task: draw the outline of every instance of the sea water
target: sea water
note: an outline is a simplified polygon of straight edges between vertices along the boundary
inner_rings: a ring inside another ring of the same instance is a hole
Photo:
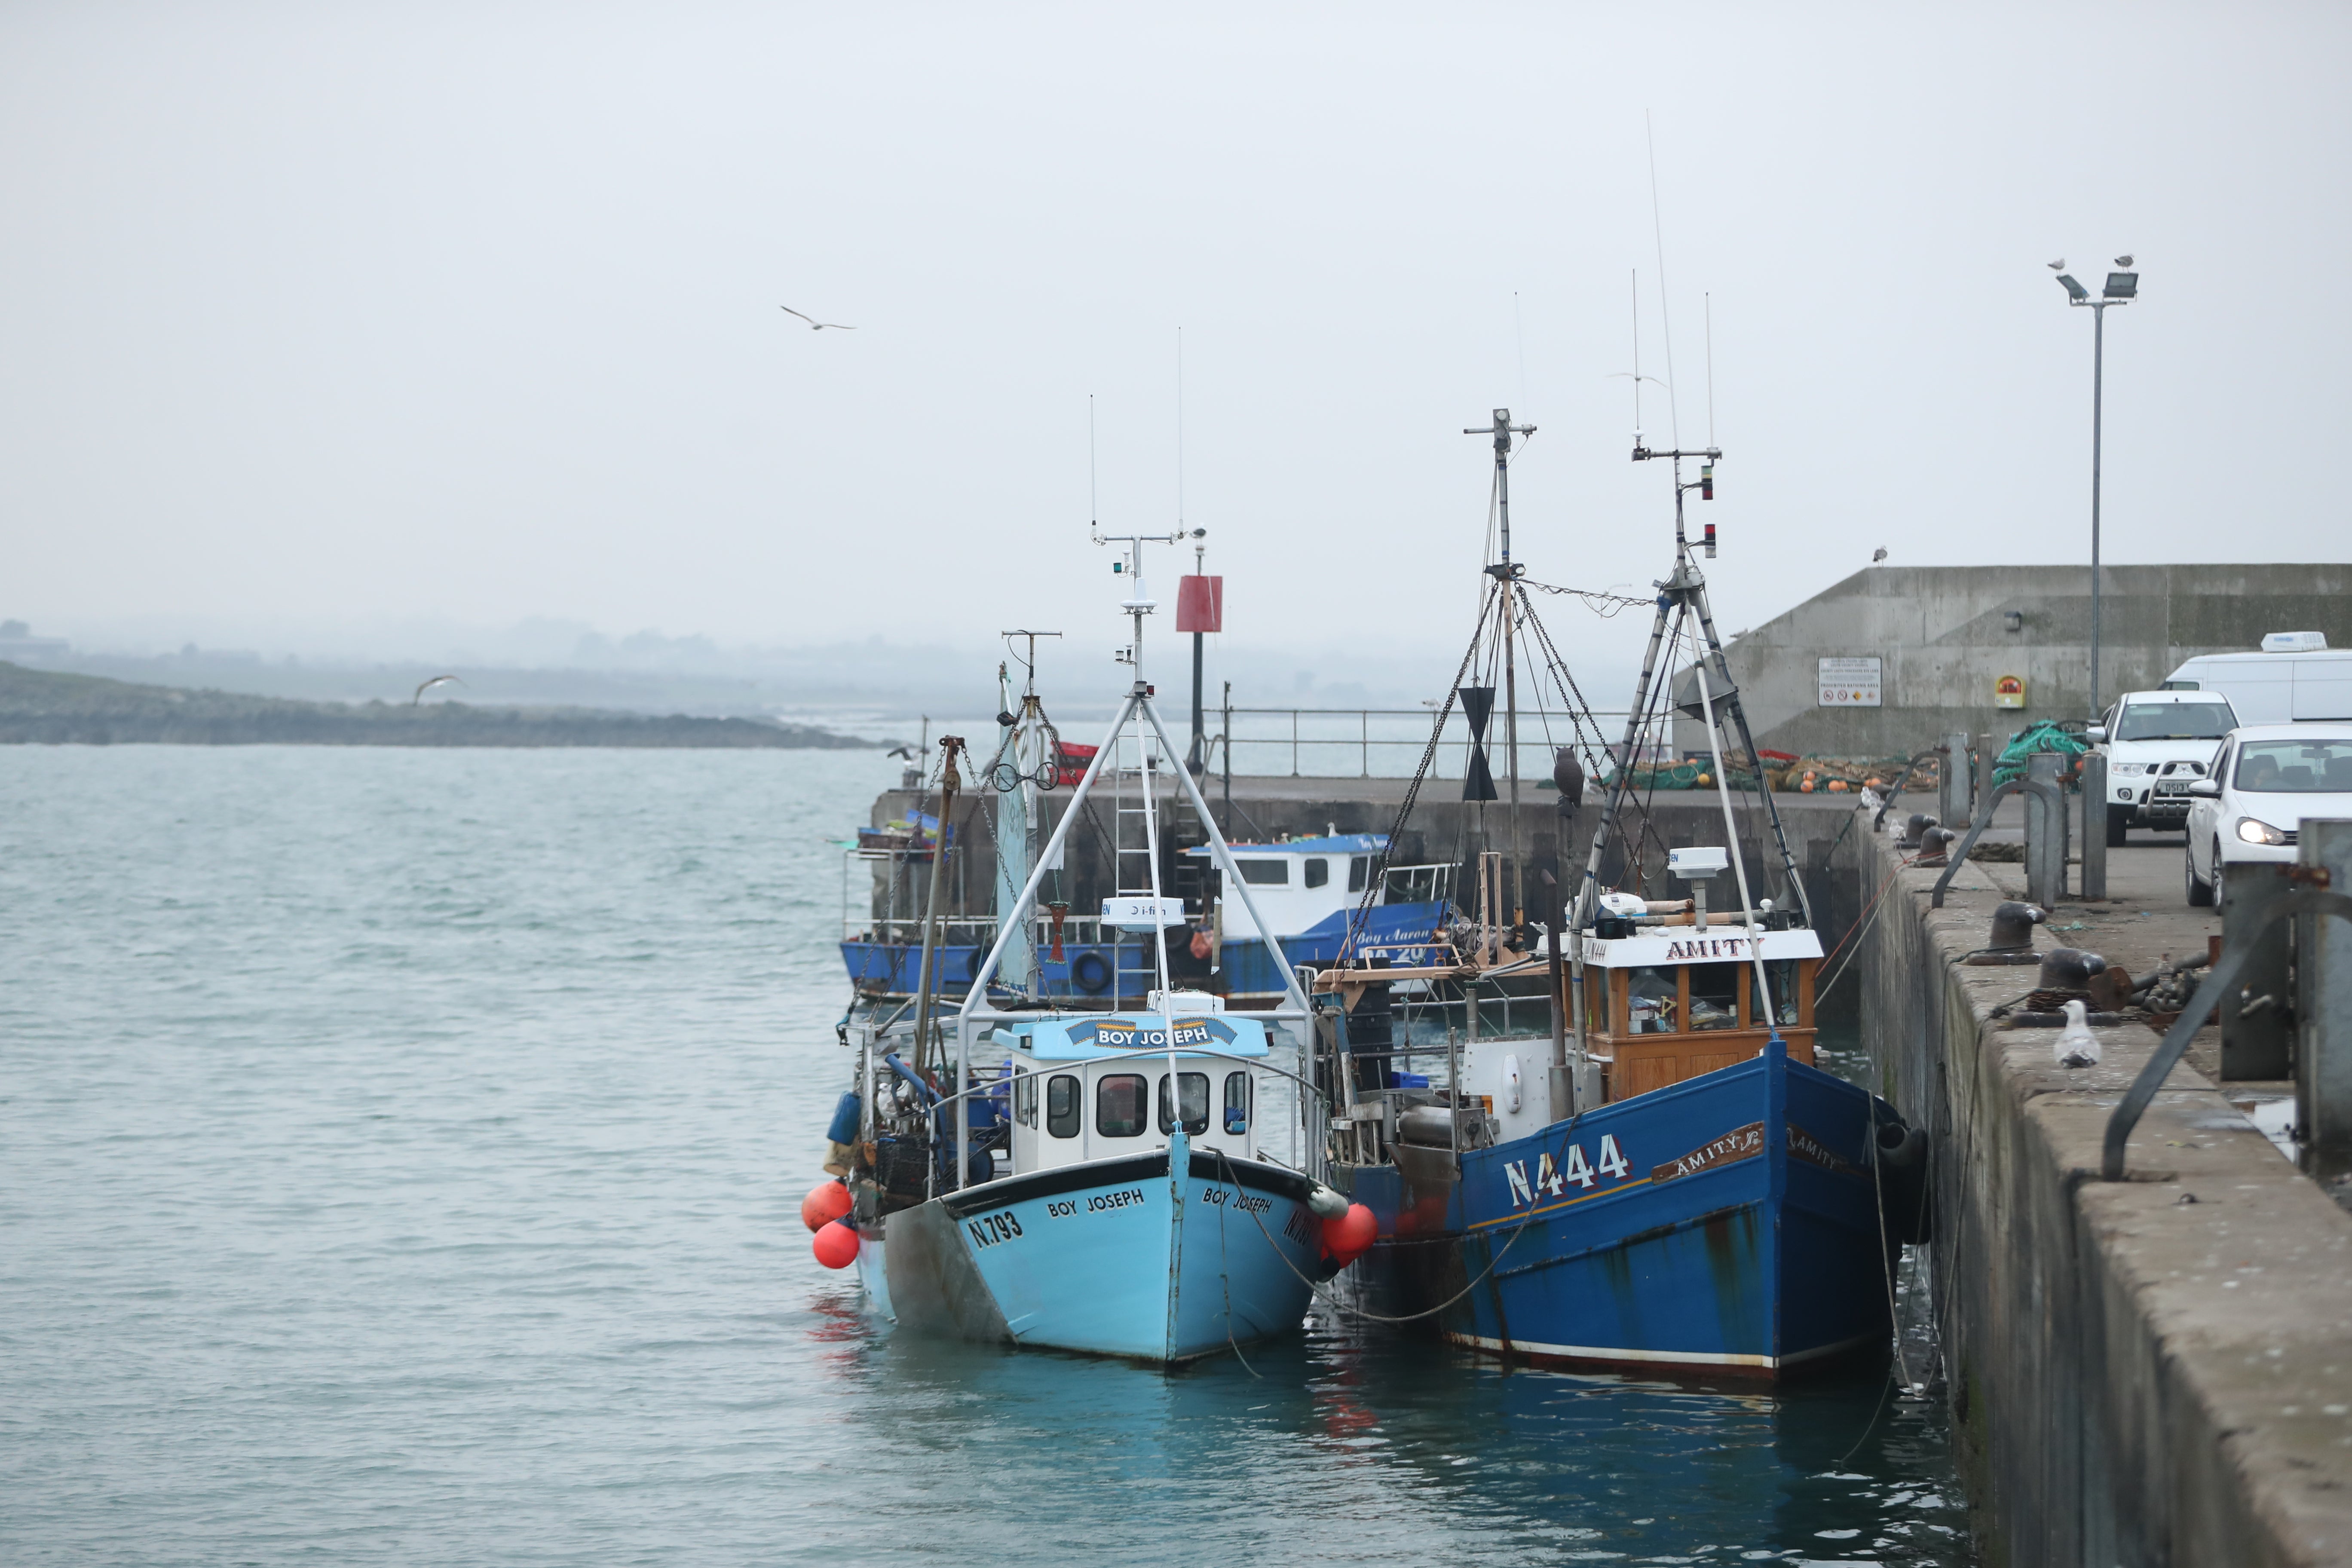
[[[817,1266],[798,1215],[848,1063],[833,1030],[846,994],[837,952],[846,840],[897,764],[872,753],[142,747],[0,749],[0,1560],[11,1563],[1356,1563],[1972,1560],[1941,1406],[1898,1394],[1880,1370],[1777,1393],[1743,1385],[1518,1371],[1322,1314],[1300,1335],[1177,1372],[920,1340],[868,1315],[853,1279]]]

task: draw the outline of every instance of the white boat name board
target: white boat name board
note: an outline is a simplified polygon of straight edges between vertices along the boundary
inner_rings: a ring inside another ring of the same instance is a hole
[[[1585,962],[1607,967],[1640,967],[1694,963],[1748,962],[1759,955],[1767,961],[1822,957],[1822,951],[1818,935],[1809,929],[1758,932],[1752,937],[1739,927],[1718,927],[1725,934],[1701,933],[1692,927],[1649,931],[1632,937],[1605,940],[1588,936],[1583,942]]]
[[[1123,896],[1105,899],[1102,915],[1104,922],[1127,931],[1154,931],[1168,927],[1184,925],[1187,920],[1182,900],[1170,897]]]

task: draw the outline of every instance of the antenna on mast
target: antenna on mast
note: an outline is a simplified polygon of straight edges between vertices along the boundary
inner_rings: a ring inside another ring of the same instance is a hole
[[[1634,413],[1634,438],[1637,448],[1642,445],[1643,423],[1641,413],[1641,387],[1643,380],[1640,368],[1639,345],[1638,268],[1628,270],[1631,283],[1633,364],[1633,374]]]
[[[1703,293],[1703,306],[1705,313],[1706,373],[1708,428],[1708,447],[1713,449],[1717,445],[1714,420],[1714,410],[1712,390],[1711,292]]]

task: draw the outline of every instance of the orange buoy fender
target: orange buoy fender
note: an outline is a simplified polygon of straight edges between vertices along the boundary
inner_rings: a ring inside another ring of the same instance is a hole
[[[847,1214],[853,1206],[854,1200],[845,1184],[839,1181],[826,1181],[813,1188],[804,1198],[801,1209],[801,1215],[805,1226],[814,1232]]]
[[[860,1245],[857,1232],[837,1220],[825,1224],[813,1237],[813,1250],[817,1260],[827,1268],[837,1269],[847,1267],[857,1259]]]

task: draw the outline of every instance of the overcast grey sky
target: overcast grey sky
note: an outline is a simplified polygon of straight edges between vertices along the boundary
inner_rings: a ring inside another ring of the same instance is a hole
[[[1652,115],[1682,441],[1709,435],[1702,297],[1712,295],[1717,603],[1727,628],[1765,618],[1889,550],[1898,563],[2059,562],[2086,557],[2091,330],[2042,264],[2063,255],[2093,284],[2119,250],[2137,255],[2145,292],[2108,332],[2106,551],[2114,561],[2345,559],[2348,538],[2331,438],[2346,426],[2348,8],[2339,5],[1107,7],[17,4],[0,17],[0,611],[69,635],[129,625],[244,627],[291,646],[425,617],[491,626],[537,616],[757,643],[977,638],[1003,625],[1064,626],[1091,668],[1118,637],[1106,552],[1088,546],[1087,395],[1096,395],[1104,524],[1167,528],[1177,514],[1176,339],[1184,337],[1183,508],[1228,579],[1230,637],[1270,647],[1437,653],[1465,634],[1487,497],[1487,450],[1459,432],[1503,404],[1542,428],[1514,473],[1520,554],[1538,578],[1591,587],[1647,581],[1664,569],[1670,501],[1662,467],[1630,465],[1631,275],[1641,276],[1643,371],[1668,375],[1643,116]],[[1625,630],[1557,618],[1613,665]],[[1644,422],[1661,444],[1675,426],[1654,391]],[[780,302],[859,330],[810,332]]]

